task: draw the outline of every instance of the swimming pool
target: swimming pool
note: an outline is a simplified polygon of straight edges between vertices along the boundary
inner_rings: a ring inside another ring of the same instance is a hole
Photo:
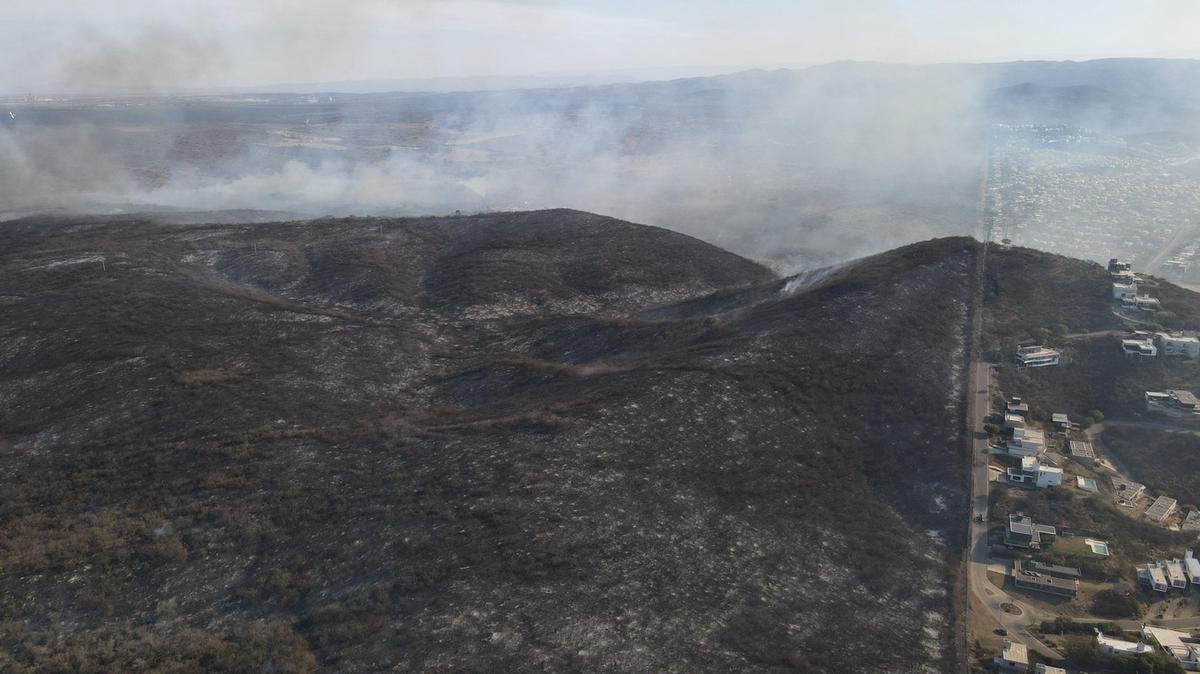
[[[1085,539],[1085,543],[1089,546],[1094,554],[1105,556],[1109,556],[1109,550],[1107,542],[1091,539]]]
[[[1097,485],[1095,480],[1091,478],[1087,478],[1077,475],[1076,480],[1077,487],[1091,493],[1096,493],[1098,490]]]

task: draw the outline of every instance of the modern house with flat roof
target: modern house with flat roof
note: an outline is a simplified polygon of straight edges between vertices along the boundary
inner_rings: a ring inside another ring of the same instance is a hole
[[[1043,432],[1035,429],[1027,428],[1014,428],[1012,437],[1007,444],[1008,451],[1010,455],[1031,457],[1039,455],[1045,451],[1045,436]]]
[[[1161,353],[1165,357],[1175,357],[1200,358],[1200,339],[1195,336],[1178,334],[1158,333],[1157,338]]]
[[[1015,570],[1013,576],[1015,586],[1019,588],[1073,598],[1078,594],[1078,581],[1022,570]]]
[[[1144,639],[1153,638],[1164,651],[1176,659],[1185,670],[1193,671],[1200,670],[1200,649],[1197,645],[1185,642],[1184,639],[1191,639],[1191,635],[1185,632],[1181,632],[1165,628],[1143,625],[1141,632]]]
[[[1077,594],[1080,575],[1080,570],[1070,567],[1048,564],[1027,560],[1023,562],[1014,562],[1013,579],[1016,586],[1025,589],[1074,598]]]
[[[1194,532],[1200,532],[1200,511],[1196,510],[1191,510],[1185,518],[1181,528],[1183,531]]]
[[[1069,448],[1071,456],[1077,461],[1082,464],[1094,468],[1096,459],[1093,445],[1090,442],[1082,440],[1073,440],[1069,442]]]
[[[1000,650],[995,656],[993,662],[998,671],[1012,673],[1019,672],[1024,673],[1028,671],[1029,663],[1027,648],[1024,644],[1009,639],[1005,639]]]
[[[1114,476],[1111,480],[1113,487],[1118,499],[1128,501],[1131,503],[1135,501],[1143,495],[1145,491],[1145,485]]]
[[[1018,347],[1016,358],[1020,366],[1029,367],[1038,367],[1055,366],[1060,364],[1061,352],[1039,345]]]
[[[1149,338],[1132,338],[1128,337],[1121,339],[1120,344],[1123,355],[1127,358],[1140,359],[1154,359],[1158,354],[1158,349],[1153,340]]]
[[[1137,297],[1139,288],[1136,279],[1120,278],[1122,279],[1114,279],[1112,286],[1112,295],[1114,300],[1123,301],[1130,300]]]
[[[1110,258],[1107,267],[1108,272],[1113,275],[1126,274],[1133,274],[1131,262],[1117,258]]]
[[[1008,413],[1004,414],[1005,427],[1012,429],[1020,428],[1023,429],[1026,427],[1026,421],[1024,417],[1018,414]]]
[[[1166,577],[1165,570],[1161,564],[1157,562],[1151,562],[1145,565],[1136,567],[1136,574],[1139,581],[1155,591],[1165,593],[1169,591],[1170,587]]]
[[[1021,565],[1022,569],[1031,572],[1063,578],[1077,580],[1081,578],[1081,573],[1079,569],[1067,566],[1043,563],[1032,560],[1025,560]]]
[[[1187,575],[1190,582],[1194,585],[1200,584],[1200,562],[1193,555],[1193,551],[1189,549],[1185,551],[1184,566],[1184,570]]]
[[[1123,655],[1139,655],[1153,651],[1153,647],[1143,641],[1133,642],[1106,636],[1096,628],[1097,649],[1103,654],[1108,656]]]
[[[1009,515],[1006,525],[1004,537],[1005,546],[1029,549],[1041,549],[1042,535],[1056,535],[1056,527],[1048,525],[1035,524],[1028,516],[1018,513]]]
[[[1145,295],[1138,295],[1132,298],[1123,298],[1121,301],[1124,306],[1142,311],[1154,311],[1161,307],[1161,302],[1156,298]]]
[[[1023,416],[1029,414],[1029,408],[1028,404],[1024,402],[1022,398],[1018,397],[1013,397],[1006,403],[1006,411],[1010,414],[1022,415]]]
[[[1166,496],[1159,496],[1144,514],[1144,517],[1158,523],[1162,523],[1176,511],[1177,507],[1177,500]]]
[[[1200,418],[1200,402],[1194,394],[1188,391],[1178,390],[1168,390],[1160,392],[1150,391],[1145,392],[1147,411],[1178,417],[1186,418],[1190,420]]]
[[[1172,588],[1179,589],[1186,589],[1189,584],[1184,568],[1184,564],[1182,560],[1174,559],[1162,563],[1161,566],[1165,567],[1167,579]]]
[[[1043,663],[1037,663],[1034,670],[1035,674],[1067,674],[1067,670],[1059,667],[1050,666]]]
[[[1062,468],[1044,465],[1035,457],[1027,456],[1021,458],[1021,466],[1008,469],[1007,474],[1008,480],[1013,483],[1030,484],[1038,488],[1046,488],[1056,486],[1060,486],[1062,482],[1063,472]]]

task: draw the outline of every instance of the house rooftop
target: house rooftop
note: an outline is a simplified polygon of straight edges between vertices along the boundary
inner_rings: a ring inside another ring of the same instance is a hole
[[[1069,444],[1070,448],[1070,452],[1073,456],[1077,456],[1087,458],[1095,458],[1095,454],[1094,449],[1091,443],[1087,441],[1072,440]]]
[[[1052,574],[1060,577],[1071,578],[1081,578],[1081,572],[1077,568],[1059,565],[1043,563],[1031,560],[1027,560],[1023,565],[1024,570],[1044,574]]]
[[[1182,530],[1187,531],[1200,531],[1200,511],[1196,510],[1192,510],[1188,514],[1185,519],[1182,526]]]
[[[1145,513],[1145,517],[1160,522],[1168,517],[1177,508],[1177,500],[1166,496],[1159,496]]]
[[[1021,643],[1006,639],[1003,644],[1000,653],[1002,658],[1007,661],[1017,664],[1028,664],[1028,654],[1027,647]]]
[[[1167,392],[1171,397],[1182,405],[1191,406],[1195,406],[1200,405],[1200,400],[1191,392],[1183,390],[1168,390]]]
[[[1114,489],[1119,497],[1131,499],[1135,498],[1143,493],[1145,489],[1145,485],[1114,476],[1111,480]]]
[[[1014,573],[1014,581],[1020,585],[1052,592],[1064,590],[1074,592],[1077,588],[1077,580],[1069,579],[1042,573],[1024,570],[1019,570]]]
[[[1056,530],[1055,526],[1036,524],[1029,517],[1022,514],[1010,514],[1007,523],[1007,532],[1009,536],[1015,536],[1023,538],[1027,538],[1034,543],[1040,543],[1041,534],[1052,535],[1056,535]]]
[[[1139,654],[1151,651],[1152,647],[1142,641],[1136,642],[1132,642],[1107,636],[1097,630],[1097,644],[1118,653],[1131,654]]]

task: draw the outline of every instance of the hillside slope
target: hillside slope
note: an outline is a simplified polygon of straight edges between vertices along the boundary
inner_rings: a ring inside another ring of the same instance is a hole
[[[967,239],[941,239],[855,262],[806,285],[775,278],[761,266],[684,236],[569,210],[440,219],[342,220],[246,225],[165,225],[144,218],[17,221],[0,226],[0,470],[0,643],[0,665],[11,671],[203,669],[211,671],[841,671],[945,671],[953,660],[952,589],[963,532],[967,468],[959,437],[967,301],[976,245]]]

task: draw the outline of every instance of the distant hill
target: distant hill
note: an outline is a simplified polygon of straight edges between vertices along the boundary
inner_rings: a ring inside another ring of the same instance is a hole
[[[814,671],[948,671],[957,661],[953,596],[963,537],[968,468],[960,436],[968,300],[977,244],[962,238],[932,240],[793,280],[690,237],[572,210],[437,219],[351,219],[255,224],[169,224],[144,217],[46,218],[0,223],[0,469],[0,623],[7,671],[198,669],[228,671]]]

